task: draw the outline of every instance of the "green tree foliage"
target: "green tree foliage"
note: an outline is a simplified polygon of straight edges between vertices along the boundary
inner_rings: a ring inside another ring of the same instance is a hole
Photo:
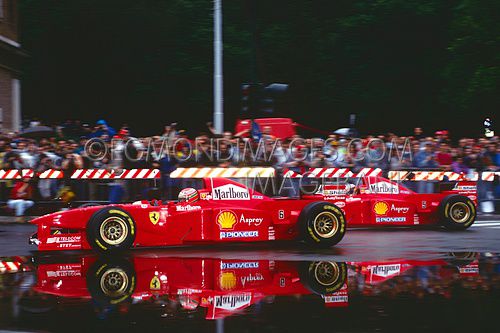
[[[444,128],[471,133],[481,131],[479,117],[493,114],[499,107],[499,21],[496,15],[500,10],[498,1],[486,0],[225,0],[223,4],[224,72],[226,127],[230,128],[240,113],[240,83],[245,82],[285,82],[291,85],[289,108],[282,112],[300,122],[327,130],[345,126],[350,113],[358,114],[360,129],[366,131],[394,131],[403,134],[415,126],[423,126],[429,129]],[[24,77],[24,114],[58,120],[62,117],[82,118],[92,121],[101,117],[117,122],[128,122],[141,133],[159,130],[164,122],[179,120],[184,127],[197,131],[211,118],[212,106],[213,29],[212,2],[207,0],[49,0],[45,1],[23,0],[21,4],[22,42],[30,54]]]

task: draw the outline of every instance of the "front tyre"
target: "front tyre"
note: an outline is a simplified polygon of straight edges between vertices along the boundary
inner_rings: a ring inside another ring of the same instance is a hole
[[[308,205],[303,209],[299,217],[299,223],[301,230],[303,240],[307,243],[314,246],[323,248],[330,247],[338,243],[344,237],[346,229],[346,222],[344,214],[340,208],[328,202],[316,202]]]
[[[106,253],[114,253],[121,252],[130,248],[134,243],[136,231],[135,223],[130,215],[123,209],[116,207],[106,207],[95,212],[90,219],[87,226],[87,241],[96,251]]]
[[[87,287],[92,298],[100,304],[108,304],[115,305],[129,300],[135,290],[136,284],[136,274],[131,264],[124,258],[105,257],[98,260],[89,270],[87,274]]]
[[[439,215],[441,220],[441,224],[447,229],[452,230],[463,230],[469,228],[475,220],[477,211],[473,201],[467,197],[460,195],[451,195],[444,198],[441,202],[439,208]]]
[[[341,263],[326,261],[320,261],[316,262],[306,262],[302,264],[299,270],[301,281],[305,287],[315,294],[324,295],[333,293],[341,289],[345,284],[347,280],[347,267],[345,263]]]

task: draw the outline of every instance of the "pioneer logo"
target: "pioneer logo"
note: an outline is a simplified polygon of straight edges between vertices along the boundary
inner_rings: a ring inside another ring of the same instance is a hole
[[[223,269],[246,269],[259,268],[259,263],[257,262],[221,262],[220,268]]]
[[[250,198],[249,191],[246,189],[232,184],[228,184],[212,189],[212,196],[213,200],[249,200]]]

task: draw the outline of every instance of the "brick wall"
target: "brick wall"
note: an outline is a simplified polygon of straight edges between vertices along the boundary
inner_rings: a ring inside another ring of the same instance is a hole
[[[17,3],[18,0],[0,0],[0,5],[2,5],[2,10],[0,10],[0,14],[3,14],[3,17],[0,17],[0,35],[4,37],[17,42],[18,40],[18,35],[17,26],[18,22]]]
[[[12,129],[12,80],[11,73],[4,68],[0,67],[0,108],[2,108],[3,123],[1,125],[1,129]]]

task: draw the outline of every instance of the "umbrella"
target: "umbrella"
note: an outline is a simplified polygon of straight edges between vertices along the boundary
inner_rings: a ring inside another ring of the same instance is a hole
[[[353,128],[340,128],[336,130],[332,133],[337,134],[343,136],[348,136],[353,137],[357,135],[357,130]]]
[[[46,126],[36,126],[32,127],[29,127],[23,130],[21,134],[22,137],[37,138],[47,137],[52,135],[54,134],[54,130],[50,127]]]

